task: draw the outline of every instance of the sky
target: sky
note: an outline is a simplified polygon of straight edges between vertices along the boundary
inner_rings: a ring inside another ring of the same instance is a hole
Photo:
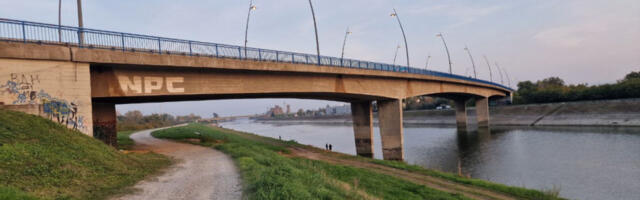
[[[473,71],[469,57],[463,47],[468,46],[475,61],[479,79],[489,79],[488,68],[483,56],[487,56],[492,68],[494,81],[501,81],[495,65],[496,61],[502,69],[505,84],[526,80],[539,80],[556,75],[571,84],[585,83],[592,84],[612,83],[632,71],[640,71],[640,0],[523,0],[519,1],[493,0],[476,1],[468,0],[427,0],[423,1],[405,0],[313,0],[317,20],[321,55],[339,56],[347,26],[351,32],[346,43],[345,57],[379,62],[392,63],[396,46],[401,45],[396,62],[404,64],[406,60],[403,38],[396,19],[390,16],[392,9],[396,9],[406,32],[411,67],[424,67],[430,54],[429,69],[448,72],[448,63],[442,40],[434,35],[441,32],[445,38],[451,54],[453,73],[472,76]],[[157,0],[153,1],[139,0],[83,0],[84,27],[90,28],[238,45],[243,45],[245,26],[249,1],[229,0]],[[310,9],[307,0],[255,0],[256,10],[252,11],[249,27],[248,46],[315,54],[315,38]],[[264,112],[269,105],[289,103],[294,110],[344,104],[340,102],[288,99],[247,99],[243,100],[228,100],[118,105],[119,113],[138,108],[144,113],[165,112],[182,115],[192,113],[209,116],[214,112],[224,115],[240,115]],[[5,0],[0,2],[0,18],[16,19],[57,24],[58,0]],[[62,0],[62,25],[77,26],[76,0]]]

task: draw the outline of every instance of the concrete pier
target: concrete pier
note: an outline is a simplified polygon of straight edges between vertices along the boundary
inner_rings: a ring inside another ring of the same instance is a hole
[[[401,99],[396,99],[394,100],[378,100],[377,102],[379,118],[379,122],[382,146],[383,158],[385,160],[404,160],[403,147],[402,105]]]
[[[489,99],[486,97],[482,97],[484,98],[480,98],[476,99],[476,109],[477,121],[478,127],[489,127],[490,123],[489,108]]]
[[[93,117],[93,134],[94,138],[98,139],[109,145],[113,146],[117,146],[116,111],[115,104],[107,103],[100,103],[92,102]]]
[[[466,103],[467,99],[465,98],[462,98],[458,99],[454,99],[456,114],[456,124],[458,129],[462,130],[466,130],[467,128],[467,120]]]
[[[372,105],[372,101],[363,101],[359,102],[351,102],[351,111],[353,123],[354,132],[356,149],[356,153],[360,156],[373,158],[373,124]]]

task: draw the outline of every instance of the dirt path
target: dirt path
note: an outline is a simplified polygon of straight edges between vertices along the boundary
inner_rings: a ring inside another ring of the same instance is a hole
[[[160,200],[165,199],[169,200],[182,199],[195,200],[226,199],[241,199],[242,195],[241,189],[241,182],[239,174],[231,158],[224,154],[211,148],[159,139],[153,138],[150,134],[151,130],[146,130],[132,134],[130,137],[136,142],[135,150],[148,150],[169,156],[177,160],[177,163],[160,176],[139,182],[135,187],[138,191],[132,194],[114,198],[118,200]]]
[[[431,188],[451,193],[458,193],[470,198],[477,199],[504,199],[509,200],[514,198],[504,194],[468,185],[457,183],[447,180],[422,174],[415,173],[376,164],[354,160],[344,159],[332,156],[326,155],[322,153],[302,148],[291,148],[292,153],[296,156],[316,160],[321,160],[332,164],[345,165],[355,167],[368,169],[380,173],[386,174],[416,183],[424,185]]]

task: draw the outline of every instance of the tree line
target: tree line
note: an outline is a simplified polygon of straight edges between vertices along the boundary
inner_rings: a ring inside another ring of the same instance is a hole
[[[178,124],[194,122],[201,119],[201,117],[197,115],[191,114],[183,116],[174,116],[170,114],[165,113],[161,114],[157,114],[143,115],[139,110],[135,110],[131,111],[127,111],[124,115],[120,114],[117,115],[117,131],[138,130],[156,128],[174,125]]]
[[[562,102],[573,101],[596,100],[612,99],[633,98],[640,98],[640,71],[629,73],[622,79],[614,83],[588,86],[588,84],[575,84],[566,85],[564,81],[558,77],[552,77],[534,82],[528,81],[518,82],[518,91],[514,94],[513,101],[514,104],[524,104],[541,103]]]

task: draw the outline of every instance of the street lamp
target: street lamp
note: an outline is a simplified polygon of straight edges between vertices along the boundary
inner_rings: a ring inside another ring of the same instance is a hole
[[[505,68],[502,68],[503,71],[507,79],[507,83],[509,87],[511,87],[511,83],[510,80],[511,80]]]
[[[501,80],[501,84],[504,84],[503,76],[500,68],[497,61],[496,60],[495,64],[498,71],[500,75]]]
[[[313,1],[309,0],[309,3],[313,19],[314,24],[315,36],[316,40],[317,56],[317,60],[319,66],[321,64],[320,55],[319,44],[318,33],[316,20],[314,11],[313,7],[312,2]]]
[[[438,33],[436,36],[436,37],[440,37],[442,40],[448,57],[449,67],[450,74],[452,74],[452,64],[449,51],[443,35],[442,33]]]
[[[396,63],[396,60],[399,48],[401,48],[401,47],[399,44],[395,50],[394,58],[393,61],[393,65],[397,64]]]
[[[428,70],[429,62],[431,58],[431,57],[430,53],[429,53],[426,60],[425,70]]]
[[[61,28],[61,8],[62,0],[59,0],[58,13],[58,26],[59,42],[63,41],[62,40],[62,38],[61,33],[62,35]]]
[[[348,27],[347,27],[344,38],[342,47],[341,60],[343,60],[344,56],[344,51],[346,43],[347,37],[348,35],[352,33],[349,29]]]
[[[472,56],[468,47],[467,48],[466,44],[464,50],[467,51],[468,54],[470,58],[474,72],[474,78],[478,79],[477,78],[477,74],[475,64]]]
[[[79,45],[82,46],[84,42],[83,28],[83,24],[82,9],[81,0],[77,0],[78,18],[78,25],[80,29],[78,34],[79,40]]]
[[[245,59],[247,56],[247,52],[248,34],[249,23],[250,15],[252,10],[256,10],[257,7],[254,5],[253,4],[253,0],[250,0],[250,3],[247,18],[246,23],[245,36],[244,45],[244,49]]]
[[[393,9],[393,13],[390,14],[391,17],[395,17],[397,20],[400,27],[401,31],[402,32],[406,50],[406,55],[407,67],[410,67],[409,54],[407,41],[405,33],[402,25],[398,15],[394,7]]]
[[[493,82],[492,77],[492,72],[490,64],[486,56],[487,55],[483,55],[484,58],[487,64],[489,70],[490,82]]]

